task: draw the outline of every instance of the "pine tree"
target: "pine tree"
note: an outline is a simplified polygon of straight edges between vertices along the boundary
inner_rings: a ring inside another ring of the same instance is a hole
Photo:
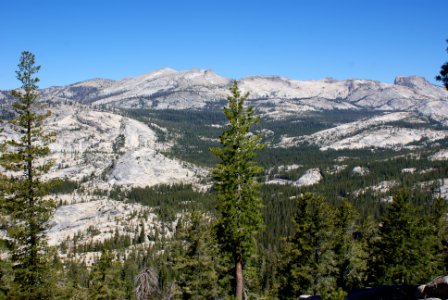
[[[90,286],[89,299],[101,300],[116,299],[123,299],[125,294],[122,289],[124,284],[121,279],[121,264],[118,262],[114,262],[114,258],[111,252],[107,250],[103,250],[100,258],[98,262],[92,266],[90,277]]]
[[[354,235],[359,233],[359,226],[357,221],[359,220],[359,213],[348,200],[343,200],[336,213],[335,234],[334,238],[335,242],[335,252],[337,263],[338,272],[337,281],[337,286],[340,287],[346,291],[361,287],[365,282],[367,278],[367,263],[368,254],[365,250],[365,243],[361,238],[355,239]]]
[[[177,275],[177,285],[179,288],[179,295],[183,299],[214,299],[218,298],[219,292],[218,276],[217,269],[216,250],[212,233],[210,229],[210,222],[202,212],[198,211],[194,211],[185,215],[179,222],[175,238],[177,251],[171,251],[177,254],[174,260],[174,270]]]
[[[422,212],[411,204],[411,196],[408,190],[403,190],[394,195],[392,203],[387,207],[386,211],[381,220],[378,239],[374,244],[372,265],[370,267],[375,273],[376,284],[414,284],[418,282],[425,282],[435,275],[428,272],[433,259],[434,239],[434,234],[432,226],[428,225],[427,218],[422,217]]]
[[[13,104],[15,118],[9,121],[9,127],[14,131],[15,135],[4,143],[0,163],[11,174],[3,192],[3,201],[2,206],[3,212],[10,216],[12,223],[8,229],[8,235],[13,239],[12,248],[12,255],[14,282],[17,288],[9,292],[23,299],[47,299],[52,289],[48,287],[50,275],[48,271],[47,245],[44,233],[55,206],[54,201],[42,199],[46,191],[47,185],[41,181],[41,176],[48,171],[52,164],[48,159],[50,152],[48,145],[53,135],[43,132],[43,121],[49,116],[49,112],[43,112],[37,101],[38,96],[37,85],[39,79],[33,76],[39,71],[40,67],[35,65],[35,56],[29,52],[23,52],[16,72],[18,80],[22,82],[22,91],[12,91],[12,95],[17,99]]]
[[[338,299],[343,297],[342,291],[336,288],[337,263],[334,249],[335,219],[335,209],[325,201],[322,197],[312,194],[306,194],[298,198],[298,206],[297,211],[294,217],[295,231],[291,236],[287,238],[287,249],[285,254],[284,265],[280,273],[284,275],[281,285],[279,295],[280,299],[295,299],[302,294],[309,294],[320,295],[325,299]]]
[[[434,258],[433,263],[432,270],[438,270],[439,274],[445,274],[448,270],[448,204],[445,198],[438,197],[433,200],[431,212],[429,222],[433,225],[434,235],[436,240],[434,246],[435,260]]]
[[[89,270],[84,261],[78,261],[75,259],[67,257],[64,264],[64,277],[63,275],[64,283],[61,292],[66,295],[66,299],[88,299],[89,274]]]
[[[262,168],[257,165],[255,161],[256,151],[262,149],[261,136],[251,133],[251,126],[259,121],[259,118],[254,116],[253,107],[244,108],[244,103],[249,93],[242,95],[235,80],[230,90],[231,94],[227,99],[229,106],[224,108],[224,113],[230,124],[220,137],[222,147],[209,150],[221,160],[213,170],[214,188],[217,193],[217,209],[219,216],[215,226],[217,239],[223,252],[231,256],[234,268],[234,281],[235,295],[237,299],[242,299],[244,290],[244,279],[243,270],[245,262],[255,250],[255,237],[263,227],[263,221],[261,212],[262,202],[259,193],[259,188],[254,176],[262,172]]]
[[[123,280],[123,289],[125,293],[125,299],[132,299],[136,292],[135,290],[136,288],[135,284],[136,282],[136,278],[138,275],[138,266],[135,260],[135,254],[132,253],[136,250],[132,250],[134,251],[124,255],[124,258],[121,276]]]
[[[435,78],[437,81],[441,81],[444,85],[447,90],[448,90],[448,62],[447,62],[441,66],[441,69],[439,73]],[[448,49],[447,47],[447,51],[448,53]],[[447,41],[448,43],[448,40]]]

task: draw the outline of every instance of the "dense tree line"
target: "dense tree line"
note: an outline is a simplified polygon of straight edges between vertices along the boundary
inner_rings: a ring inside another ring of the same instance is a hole
[[[248,299],[294,299],[301,294],[318,294],[327,299],[342,299],[346,293],[356,288],[386,284],[412,284],[423,283],[438,275],[446,273],[447,261],[447,205],[445,199],[435,198],[419,205],[412,204],[414,195],[405,189],[394,195],[393,201],[385,205],[382,215],[377,221],[370,215],[364,218],[348,200],[343,200],[336,205],[316,194],[302,194],[291,192],[291,196],[286,197],[292,219],[282,224],[290,228],[272,234],[272,244],[264,232],[257,240],[257,251],[252,253],[245,263],[245,293]],[[106,240],[92,248],[86,248],[80,244],[76,247],[66,247],[62,261],[55,252],[49,271],[58,280],[58,286],[54,288],[56,299],[135,299],[135,277],[143,268],[150,268],[157,273],[157,298],[163,299],[167,294],[172,294],[175,299],[217,299],[232,293],[231,259],[222,253],[217,244],[213,228],[216,218],[212,213],[192,206],[184,209],[183,217],[178,221],[175,236],[167,239],[161,234],[149,244],[135,239],[126,244],[119,244],[124,237],[116,237],[115,244]],[[7,271],[2,277],[2,286],[10,284],[11,276]],[[92,265],[86,265],[87,257],[96,252]],[[266,232],[271,224],[265,209]],[[3,261],[1,270],[8,270],[8,263]]]

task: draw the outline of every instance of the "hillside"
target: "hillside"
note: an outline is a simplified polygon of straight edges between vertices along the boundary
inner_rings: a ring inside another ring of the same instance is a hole
[[[448,149],[448,92],[419,77],[397,77],[393,85],[367,80],[339,80],[329,79],[301,81],[280,77],[253,76],[239,80],[241,89],[250,93],[248,104],[254,106],[263,119],[255,129],[263,134],[267,149],[260,153],[259,160],[266,170],[263,180],[272,188],[292,187],[324,194],[335,202],[341,197],[368,197],[367,202],[371,209],[378,209],[379,201],[386,199],[405,182],[415,187],[437,186],[433,192],[442,193],[446,190],[444,178],[448,178],[448,166],[444,154]],[[209,188],[208,170],[217,161],[208,151],[209,147],[218,145],[218,137],[227,124],[222,111],[231,81],[208,70],[177,71],[170,69],[162,69],[146,74],[121,80],[94,79],[60,87],[52,87],[41,90],[40,100],[49,104],[53,114],[47,123],[47,130],[57,133],[56,141],[51,145],[52,157],[57,163],[46,176],[47,180],[60,179],[66,182],[76,182],[76,186],[55,196],[60,202],[76,206],[59,208],[54,220],[57,236],[51,236],[52,244],[72,235],[79,222],[76,218],[62,221],[59,216],[66,211],[91,212],[94,204],[82,203],[91,201],[115,211],[123,210],[110,197],[119,200],[126,196],[126,191],[163,184],[193,184],[192,194]],[[9,118],[11,98],[8,91],[0,91],[0,110],[5,118]],[[111,195],[118,190],[122,198]],[[85,215],[88,219],[100,217]]]

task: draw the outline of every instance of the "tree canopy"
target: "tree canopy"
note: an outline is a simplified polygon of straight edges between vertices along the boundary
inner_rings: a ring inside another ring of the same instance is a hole
[[[15,133],[11,139],[7,139],[2,146],[2,153],[0,161],[1,166],[10,173],[3,189],[3,199],[1,208],[11,219],[11,223],[8,227],[8,234],[12,241],[13,282],[15,287],[10,290],[8,295],[25,299],[32,298],[46,299],[51,291],[48,287],[51,277],[48,270],[46,237],[44,233],[55,206],[54,201],[43,198],[46,193],[47,184],[41,181],[41,176],[48,171],[52,164],[48,158],[50,151],[48,146],[52,139],[53,134],[44,132],[43,122],[50,114],[38,103],[38,78],[34,75],[40,70],[40,66],[35,65],[35,55],[25,50],[21,56],[17,72],[17,79],[22,82],[21,90],[11,91],[16,100],[13,104],[15,118],[9,120],[7,126]]]
[[[441,69],[439,73],[435,78],[437,81],[441,81],[447,90],[448,90],[448,61],[441,66]],[[448,52],[448,47],[447,50],[446,48],[447,52]],[[448,43],[448,40],[447,41]]]
[[[223,252],[230,255],[234,263],[235,272],[234,276],[235,284],[235,294],[237,299],[242,299],[244,286],[243,279],[243,268],[245,260],[252,254],[255,248],[255,237],[263,227],[263,220],[261,212],[262,205],[256,175],[262,173],[262,168],[258,166],[255,160],[257,150],[262,149],[261,136],[250,131],[252,125],[258,122],[259,118],[255,116],[253,107],[245,107],[244,103],[249,93],[242,95],[235,80],[230,90],[231,94],[228,98],[228,107],[224,107],[224,113],[229,122],[228,128],[220,137],[221,147],[212,148],[211,152],[217,156],[220,161],[213,170],[214,188],[217,194],[217,210],[219,214],[217,222],[215,226],[217,239]]]

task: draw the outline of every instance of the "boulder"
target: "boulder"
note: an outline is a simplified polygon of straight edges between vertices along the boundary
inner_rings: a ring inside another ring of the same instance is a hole
[[[447,299],[448,297],[448,276],[439,276],[430,282],[424,285],[419,286],[417,292],[417,296],[420,298],[429,299],[430,297],[434,298]]]

